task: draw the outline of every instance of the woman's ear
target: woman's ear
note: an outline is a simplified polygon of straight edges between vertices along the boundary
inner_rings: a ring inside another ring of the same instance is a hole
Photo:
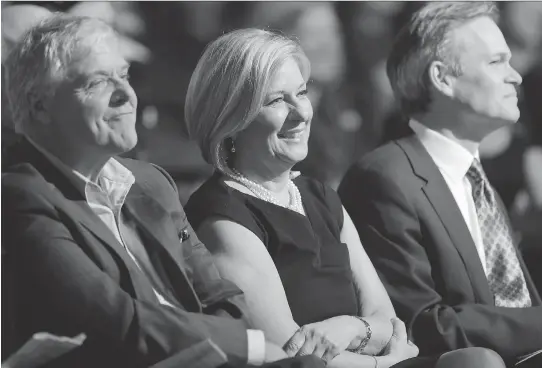
[[[433,61],[430,65],[428,69],[428,76],[431,83],[434,88],[441,93],[449,97],[453,97],[453,90],[455,79],[455,77],[450,73],[450,69],[447,65],[440,61]]]

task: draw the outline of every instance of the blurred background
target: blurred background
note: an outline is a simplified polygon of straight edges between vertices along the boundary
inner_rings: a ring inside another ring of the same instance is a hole
[[[182,137],[182,127],[184,99],[190,76],[206,44],[223,33],[237,28],[254,27],[278,30],[298,38],[313,66],[309,90],[314,113],[308,158],[297,167],[305,174],[314,177],[336,188],[347,169],[365,153],[402,133],[404,120],[398,112],[385,71],[385,62],[394,36],[409,17],[423,2],[93,2],[10,2],[2,1],[2,58],[24,30],[52,10],[99,17],[110,23],[123,37],[122,46],[128,59],[132,61],[131,82],[139,98],[138,119],[139,143],[129,156],[158,164],[167,169],[178,183],[182,203],[212,172],[212,168],[204,162],[196,145]],[[515,228],[522,239],[521,247],[540,288],[542,283],[542,268],[536,265],[542,258],[542,2],[498,2],[501,12],[501,27],[513,53],[512,64],[523,77],[520,95],[521,120],[515,126],[497,131],[483,142],[481,149],[482,162],[489,178],[507,205]],[[2,151],[16,138],[11,127],[8,107],[2,93]]]

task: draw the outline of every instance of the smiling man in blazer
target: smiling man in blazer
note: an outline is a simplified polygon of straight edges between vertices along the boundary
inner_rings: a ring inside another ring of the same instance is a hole
[[[31,30],[11,52],[6,61],[7,93],[16,130],[25,137],[4,156],[2,183],[2,225],[3,266],[11,271],[10,300],[14,305],[11,320],[14,348],[41,331],[67,336],[85,333],[87,338],[83,346],[50,363],[55,367],[146,367],[167,359],[167,366],[241,367],[269,362],[278,367],[323,367],[323,361],[314,357],[280,360],[288,357],[279,347],[266,342],[263,332],[249,329],[243,313],[244,300],[241,292],[236,286],[220,277],[208,252],[190,227],[180,203],[174,182],[163,169],[148,163],[115,157],[134,148],[137,142],[135,126],[137,99],[128,79],[128,64],[119,51],[116,34],[108,25],[96,19],[55,14]]]
[[[410,135],[386,144],[367,155],[347,173],[339,189],[342,200],[356,225],[364,246],[388,291],[399,317],[405,320],[422,355],[471,346],[492,348],[510,363],[520,356],[542,348],[542,311],[541,302],[517,249],[507,216],[498,196],[488,182],[479,162],[478,147],[483,138],[497,129],[518,122],[517,90],[522,78],[510,65],[511,52],[496,23],[498,14],[494,4],[477,2],[433,2],[421,8],[399,34],[388,61],[387,69],[392,87],[404,113],[409,119]]]

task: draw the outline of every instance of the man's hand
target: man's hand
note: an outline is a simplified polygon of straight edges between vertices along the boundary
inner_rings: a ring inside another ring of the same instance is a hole
[[[305,334],[305,336],[313,336],[322,337],[329,342],[329,345],[334,347],[340,351],[344,351],[348,348],[354,348],[359,345],[359,343],[363,337],[365,337],[366,328],[362,321],[352,316],[336,316],[322,321],[306,325],[301,328]]]
[[[383,366],[390,366],[406,359],[414,357],[418,355],[419,351],[418,347],[408,340],[405,324],[400,319],[394,318],[391,320],[393,327],[393,333],[389,343],[385,349],[383,356],[378,358],[383,363]]]
[[[277,345],[268,341],[266,341],[265,352],[265,363],[273,362],[279,360],[288,358],[288,356],[282,348],[281,348]]]
[[[300,328],[288,341],[284,346],[284,349],[288,356],[302,356],[311,354],[322,359],[326,363],[330,361],[342,351],[316,328],[307,327],[313,325],[308,325]]]

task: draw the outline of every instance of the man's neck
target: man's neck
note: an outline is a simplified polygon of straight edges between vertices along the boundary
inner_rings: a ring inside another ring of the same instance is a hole
[[[474,155],[478,152],[479,146],[483,137],[473,137],[470,131],[468,124],[464,122],[456,116],[445,114],[428,113],[421,117],[416,117],[415,120],[416,120],[428,128],[437,132],[460,145],[473,155]]]
[[[93,152],[88,152],[76,151],[72,149],[66,149],[66,147],[56,146],[52,144],[38,141],[27,136],[28,140],[41,151],[42,151],[58,160],[68,168],[76,172],[91,182],[95,182],[99,173],[107,162],[112,157],[109,155],[99,155]]]

